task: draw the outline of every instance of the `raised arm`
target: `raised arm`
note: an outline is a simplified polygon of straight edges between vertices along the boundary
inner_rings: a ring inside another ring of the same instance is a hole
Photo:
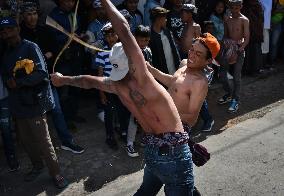
[[[144,85],[146,79],[145,75],[150,73],[147,70],[146,64],[142,53],[135,39],[130,30],[130,29],[129,25],[127,21],[111,2],[110,0],[101,0],[102,3],[106,10],[108,16],[111,22],[114,29],[123,45],[125,53],[126,53],[127,57],[128,57],[130,74],[137,80],[138,84]]]
[[[168,87],[169,87],[172,82],[174,78],[172,75],[166,74],[157,69],[152,66],[147,62],[146,62],[148,69],[153,76],[153,77],[159,81],[164,85]]]
[[[59,87],[61,86],[68,85],[82,88],[87,89],[95,88],[106,92],[112,93],[116,93],[116,89],[113,82],[108,78],[106,77],[100,77],[88,75],[72,76],[63,76],[63,75],[59,73],[49,75],[51,76],[51,80],[54,86]]]

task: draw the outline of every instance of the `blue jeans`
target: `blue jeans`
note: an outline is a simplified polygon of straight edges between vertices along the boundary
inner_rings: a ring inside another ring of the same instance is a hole
[[[69,131],[67,127],[66,122],[64,118],[64,115],[61,108],[59,99],[57,91],[55,87],[52,87],[53,97],[54,95],[55,106],[53,110],[51,110],[52,117],[54,125],[56,129],[58,135],[60,139],[62,144],[64,144],[72,142],[73,138]]]
[[[281,23],[273,25],[270,35],[270,47],[269,51],[270,49],[269,59],[272,64],[275,60],[277,56],[279,46],[279,42],[280,36],[282,32],[282,27],[283,23]]]
[[[193,169],[192,158],[190,150],[188,144],[184,144],[176,147],[172,147],[167,153],[160,153],[160,148],[156,146],[152,145],[146,145],[145,150],[145,157],[146,165],[144,169],[144,175],[142,184],[138,190],[134,195],[137,196],[153,196],[157,194],[162,186],[165,184],[164,191],[167,196],[192,196],[194,187],[194,182]]]
[[[3,98],[5,99],[0,100],[0,126],[3,142],[5,154],[7,159],[12,156],[15,156],[15,149],[13,140],[10,127],[10,111],[8,105],[8,98]]]
[[[204,100],[203,104],[200,111],[200,115],[203,121],[205,122],[212,121],[213,118],[212,117],[209,112],[208,107],[208,105],[207,100]]]

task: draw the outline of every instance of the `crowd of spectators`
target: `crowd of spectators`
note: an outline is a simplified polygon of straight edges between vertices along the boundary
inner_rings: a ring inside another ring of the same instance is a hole
[[[33,167],[25,179],[30,181],[36,178],[41,172],[43,168],[42,157],[47,165],[56,185],[61,188],[67,183],[60,173],[58,162],[49,134],[46,113],[50,113],[55,128],[61,143],[61,148],[76,153],[84,153],[84,148],[77,144],[70,131],[77,128],[75,123],[85,123],[86,119],[78,115],[81,97],[81,89],[74,87],[65,87],[56,88],[50,84],[48,74],[53,72],[52,68],[56,58],[68,40],[68,36],[44,23],[47,16],[51,18],[69,32],[74,32],[79,39],[104,50],[99,52],[89,49],[78,43],[72,41],[58,60],[54,71],[73,76],[83,74],[95,75],[108,77],[112,68],[109,59],[109,51],[119,40],[108,19],[100,0],[80,0],[77,16],[74,12],[77,0],[0,0],[0,125],[6,158],[11,172],[19,169],[19,163],[17,159],[11,129],[11,121],[15,122],[17,133],[31,160]],[[241,78],[242,74],[258,77],[266,73],[275,71],[278,60],[284,57],[284,0],[167,0],[163,1],[157,0],[112,0],[127,21],[146,60],[154,67],[165,73],[174,74],[179,67],[181,60],[187,57],[192,41],[203,33],[210,33],[216,37],[222,46],[222,52],[217,56],[216,61],[205,70],[210,82],[222,82],[226,94],[218,100],[219,104],[231,103],[228,112],[237,112],[240,100]],[[125,107],[116,95],[93,90],[95,97],[98,118],[105,123],[106,137],[106,144],[114,150],[118,148],[115,136],[117,132],[126,144],[126,152],[131,157],[140,156],[134,147],[135,136],[139,126],[133,116]],[[205,99],[200,114],[204,122],[201,131],[211,131],[215,121],[208,110],[208,105]],[[30,73],[21,69],[15,70],[15,64],[27,63],[26,59],[32,60],[34,70]],[[238,42],[230,40],[235,38],[230,28],[238,29],[244,35]],[[239,8],[244,22],[234,23],[234,15]],[[232,77],[234,82],[234,88],[230,87],[228,81]],[[233,6],[229,2],[240,3]]]

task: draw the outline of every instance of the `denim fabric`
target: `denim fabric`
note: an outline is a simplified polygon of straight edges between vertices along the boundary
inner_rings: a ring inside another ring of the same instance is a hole
[[[57,88],[57,90],[59,97],[60,102],[65,119],[68,123],[68,121],[72,121],[77,117],[78,113],[80,97],[81,96],[80,93],[81,89],[76,87],[68,86],[65,86]]]
[[[61,108],[57,91],[55,87],[52,87],[52,90],[54,98],[55,104],[55,108],[52,110],[51,111],[53,122],[56,129],[58,135],[60,139],[62,144],[64,144],[72,142],[73,138],[69,131],[67,127],[66,122],[64,118],[64,115]]]
[[[241,74],[244,61],[245,53],[243,52],[239,54],[236,64],[230,65],[228,63],[224,62],[220,68],[219,76],[223,86],[223,88],[226,92],[228,94],[238,101],[240,99],[241,81]],[[230,86],[229,81],[227,75],[228,70],[229,72],[230,66],[233,66],[234,71],[233,72],[233,87]]]
[[[203,121],[205,122],[210,121],[212,120],[212,116],[210,114],[208,109],[208,105],[207,100],[204,100],[203,104],[200,111],[200,115]]]
[[[269,59],[272,64],[275,60],[277,56],[279,46],[279,42],[280,36],[282,32],[282,25],[284,25],[284,22],[277,24],[272,27],[270,35],[270,54]]]
[[[7,160],[10,157],[15,155],[15,149],[11,132],[10,125],[10,113],[8,103],[8,98],[6,98],[0,100],[0,128],[2,136],[4,148],[5,153]]]
[[[176,147],[170,147],[169,153],[159,153],[160,151],[158,147],[153,145],[146,145],[145,150],[145,157],[146,165],[144,171],[144,175],[142,184],[138,190],[134,195],[137,196],[149,196],[156,195],[159,191],[163,184],[165,184],[164,191],[167,196],[192,196],[193,192],[194,184],[193,168],[192,159],[191,153],[188,144],[184,144]]]

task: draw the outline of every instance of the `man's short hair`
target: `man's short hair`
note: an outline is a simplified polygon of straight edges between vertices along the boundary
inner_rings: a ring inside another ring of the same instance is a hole
[[[151,31],[149,26],[146,26],[141,25],[137,26],[137,27],[134,34],[136,36],[143,37],[147,37],[147,38],[151,36]]]

